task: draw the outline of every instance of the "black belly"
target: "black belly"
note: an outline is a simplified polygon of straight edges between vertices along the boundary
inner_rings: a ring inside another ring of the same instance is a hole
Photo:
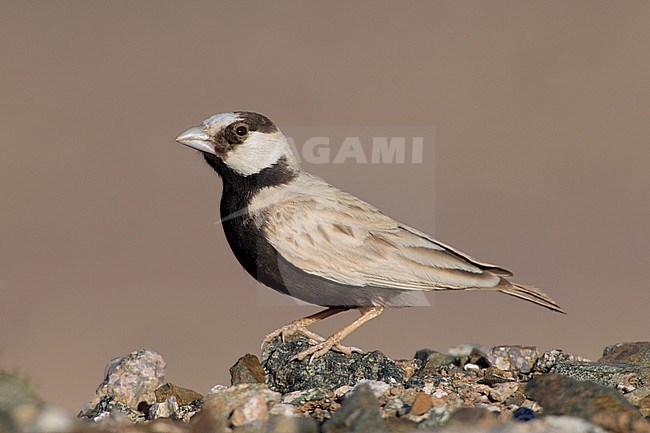
[[[327,307],[347,307],[351,308],[378,305],[397,307],[419,305],[423,302],[413,291],[385,288],[352,286],[338,283],[319,276],[307,273],[289,262],[269,243],[251,220],[244,216],[231,219],[223,222],[224,230],[230,246],[238,260],[245,270],[258,281],[275,290],[306,302]]]

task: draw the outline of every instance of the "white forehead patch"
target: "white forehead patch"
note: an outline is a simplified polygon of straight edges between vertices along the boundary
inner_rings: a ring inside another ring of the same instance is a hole
[[[206,130],[209,135],[215,135],[222,129],[235,122],[243,120],[240,116],[235,113],[231,112],[227,112],[212,116],[202,122]]]

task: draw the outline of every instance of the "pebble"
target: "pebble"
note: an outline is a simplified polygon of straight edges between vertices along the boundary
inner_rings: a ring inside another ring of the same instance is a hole
[[[156,402],[155,390],[164,384],[166,364],[162,357],[154,351],[143,349],[131,353],[127,356],[116,358],[110,361],[106,368],[103,382],[99,385],[94,402],[98,403],[101,398],[108,396],[132,409],[137,409],[140,403],[144,402],[150,405]]]
[[[515,394],[519,387],[519,383],[496,383],[490,388],[489,393],[489,397],[492,401],[499,402],[505,402],[509,398]]]
[[[258,357],[252,354],[246,354],[240,358],[230,369],[231,381],[231,385],[235,385],[247,383],[265,383],[265,374]]]
[[[277,415],[271,415],[267,426],[264,431],[264,433],[319,433],[319,428],[318,424],[313,418],[306,416],[298,417],[294,416],[290,417]]]
[[[391,389],[391,385],[385,382],[373,380],[362,379],[348,392],[352,392],[359,387],[365,385],[369,386],[376,398],[379,398],[389,393],[390,389]]]
[[[175,397],[175,402],[180,406],[189,404],[194,401],[199,400],[203,400],[203,396],[197,392],[190,389],[182,388],[170,383],[166,383],[154,391],[156,402],[159,403],[164,402],[171,396]]]
[[[280,401],[282,395],[273,391],[264,385],[260,384],[241,384],[217,391],[208,395],[203,404],[201,415],[213,421],[225,424],[229,417],[237,411],[236,422],[246,422],[244,420],[253,420],[255,416],[264,416],[260,408],[259,403],[263,401],[266,407],[270,406]]]
[[[486,355],[486,359],[490,366],[494,366],[501,370],[505,370],[518,371],[522,373],[529,373],[533,368],[539,356],[539,353],[536,347],[512,345],[510,346],[497,346],[492,348]]]
[[[513,420],[526,422],[537,418],[536,413],[531,409],[527,407],[520,407],[513,411],[512,416]]]
[[[230,417],[231,424],[235,427],[241,427],[249,425],[260,425],[268,419],[269,415],[266,400],[260,396],[254,396],[249,399],[242,405],[235,408]]]
[[[344,400],[339,410],[333,413],[331,418],[323,424],[322,433],[349,432],[371,432],[382,431],[384,426],[380,413],[376,398],[370,386],[366,384],[362,384],[353,391],[348,398]]]

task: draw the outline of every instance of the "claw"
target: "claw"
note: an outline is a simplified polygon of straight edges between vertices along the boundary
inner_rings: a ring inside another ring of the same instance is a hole
[[[351,347],[345,346],[340,343],[340,338],[333,336],[325,340],[317,343],[299,353],[291,358],[290,361],[297,360],[302,361],[309,355],[309,359],[308,363],[311,364],[316,359],[321,357],[331,350],[335,350],[346,355],[350,355],[354,352],[363,353],[361,350],[355,347]]]
[[[284,326],[270,333],[263,339],[261,347],[263,351],[263,349],[270,341],[279,336],[284,343],[286,338],[296,334],[300,334],[306,336],[310,341],[310,343],[317,343],[325,340],[324,338],[317,334],[309,330],[304,326],[297,324],[292,323]]]

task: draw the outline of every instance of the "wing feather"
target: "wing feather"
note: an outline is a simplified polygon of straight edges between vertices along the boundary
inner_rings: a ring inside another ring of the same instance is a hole
[[[332,280],[340,284],[412,290],[490,288],[499,285],[501,278],[497,275],[509,272],[493,265],[479,262],[463,253],[437,241],[425,234],[395,221],[371,205],[323,182],[314,187],[314,176],[307,180],[309,188],[317,190],[307,192],[298,185],[295,191],[282,197],[276,197],[274,202],[265,209],[262,227],[268,240],[286,260],[308,273]]]

